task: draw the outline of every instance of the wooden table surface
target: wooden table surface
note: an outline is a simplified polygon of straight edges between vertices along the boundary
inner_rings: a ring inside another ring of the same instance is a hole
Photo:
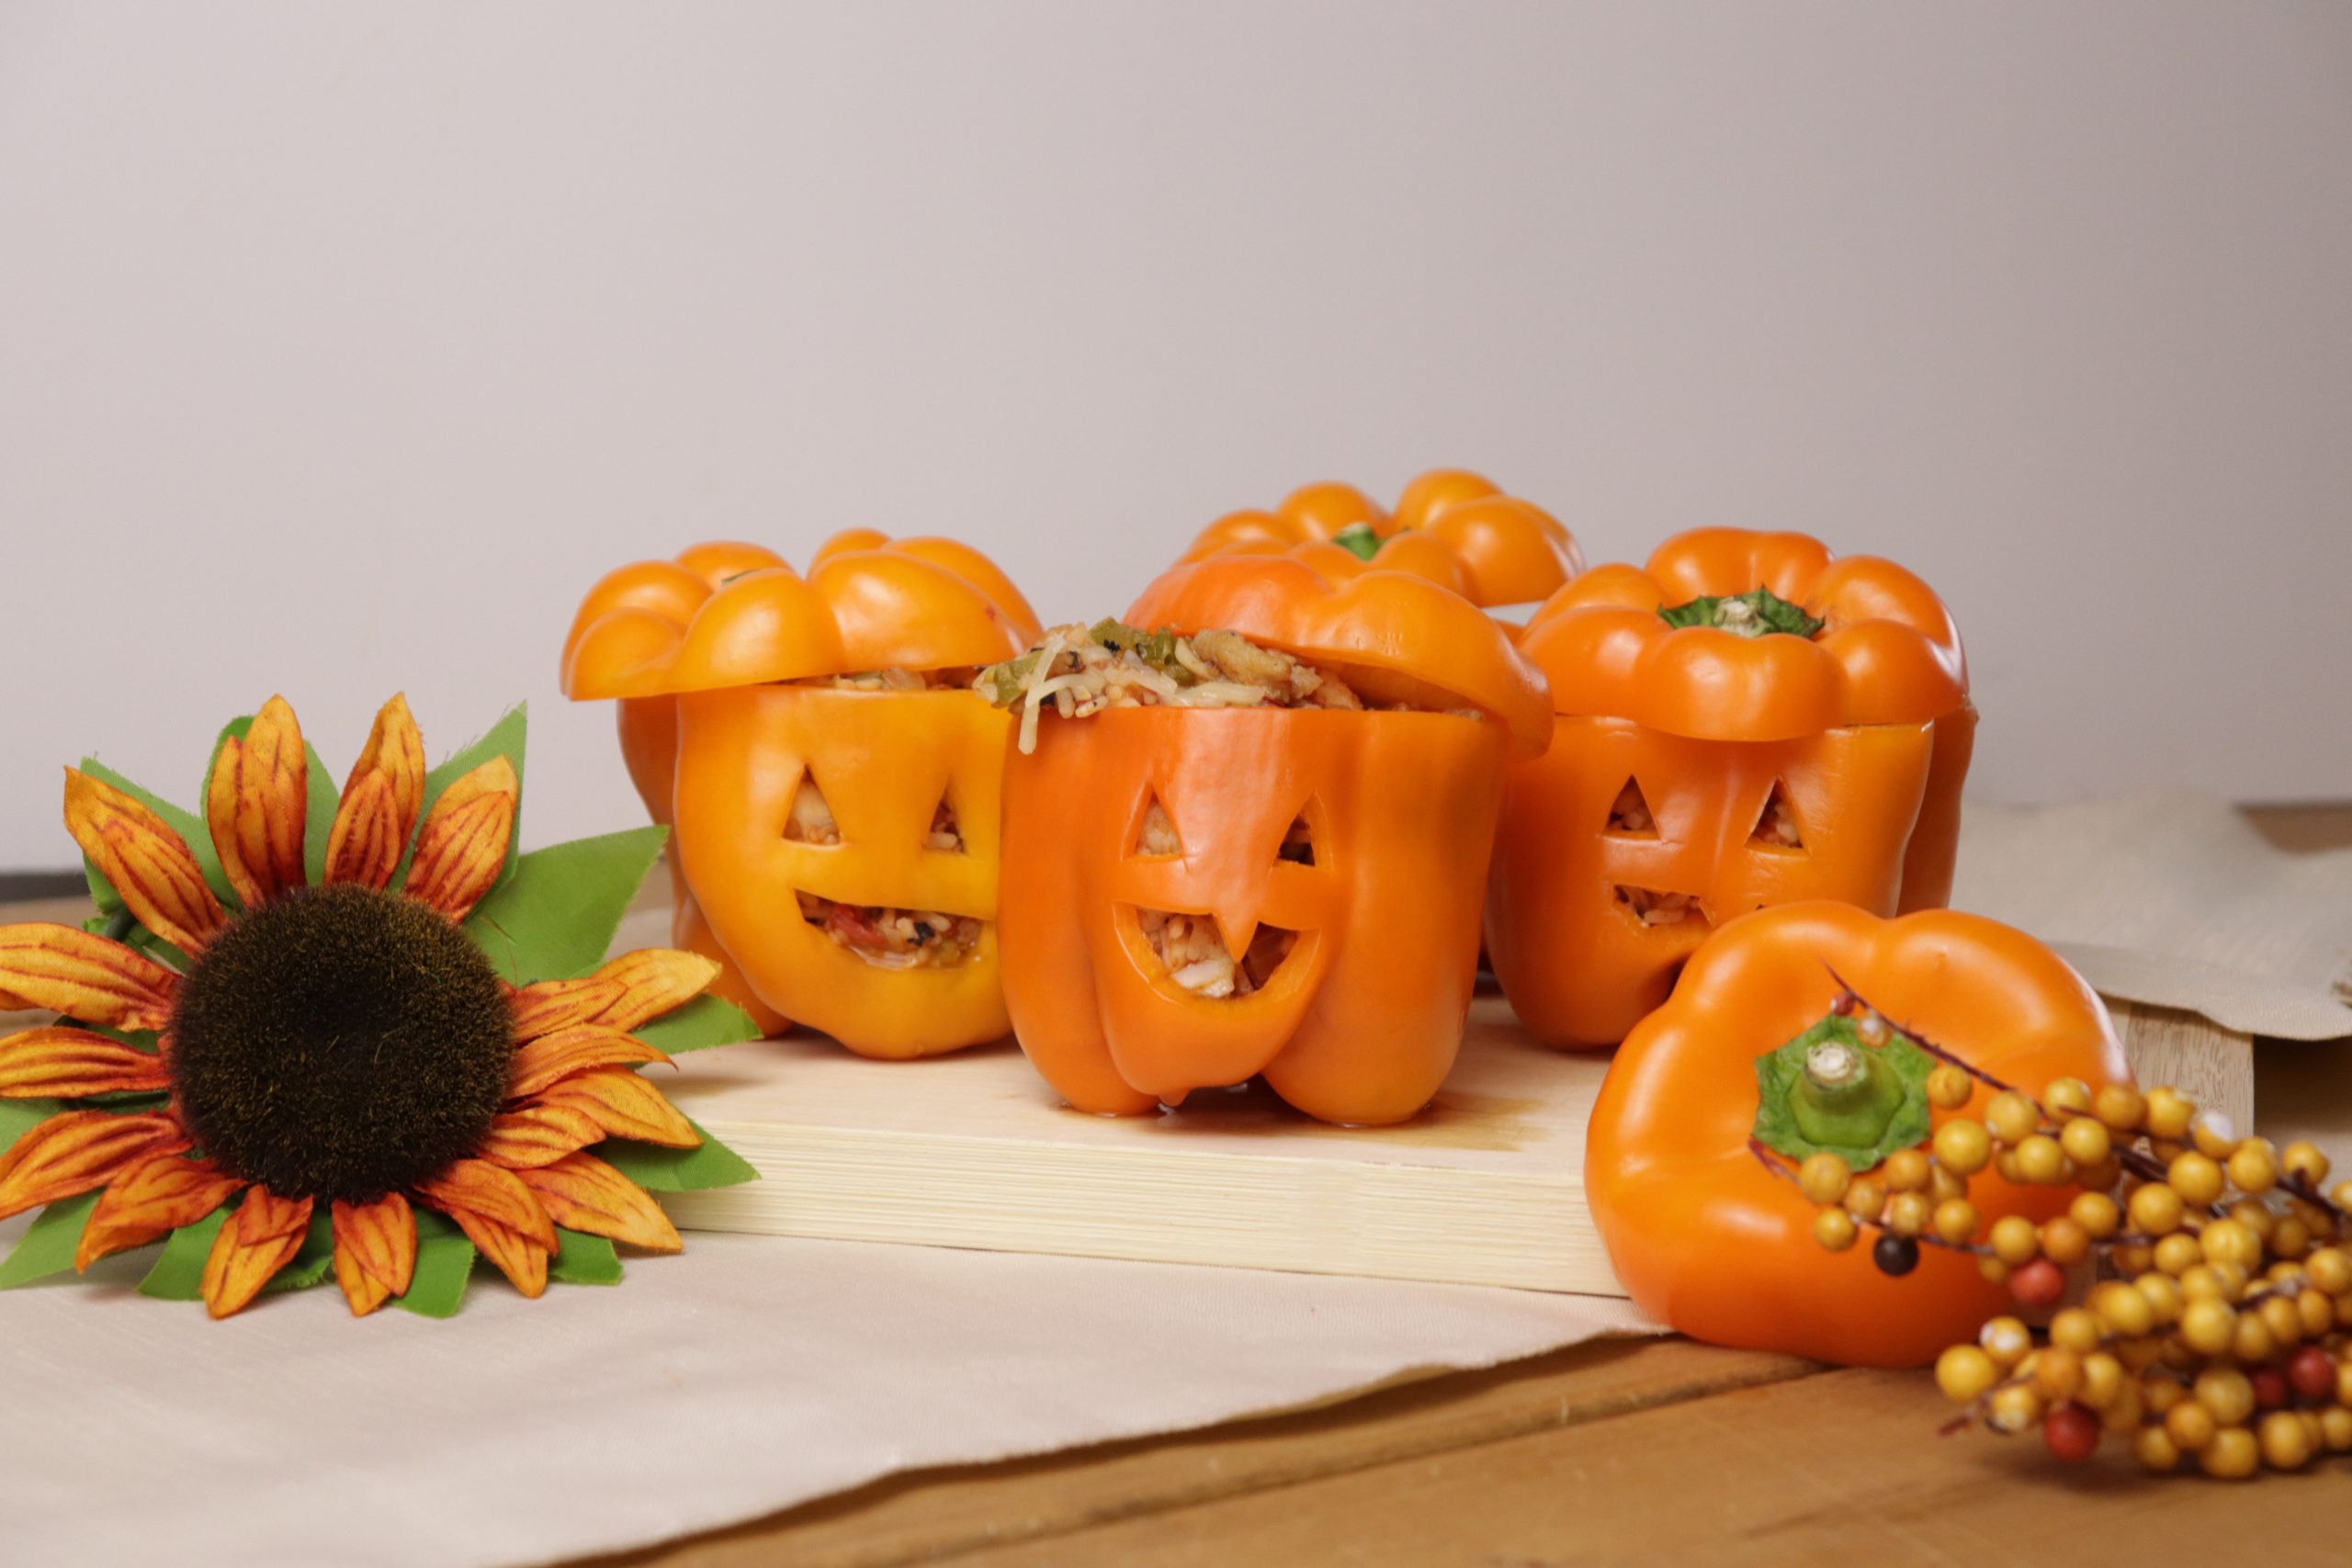
[[[2034,1440],[1935,1432],[1951,1412],[1925,1374],[1843,1370],[1668,1338],[1589,1344],[1482,1372],[1443,1376],[1308,1412],[1023,1461],[908,1473],[734,1529],[602,1562],[707,1568],[782,1562],[836,1568],[947,1561],[972,1568],[1115,1563],[1283,1568],[1318,1562],[1540,1568],[1688,1561],[1812,1566],[1832,1562],[2077,1565],[2130,1555],[2186,1562],[2253,1552],[2280,1564],[2352,1562],[2352,1469],[2342,1463],[2248,1484],[2143,1476],[2116,1447],[2091,1467],[2060,1468]],[[2262,809],[2250,814],[2274,843],[2297,851],[2352,845],[2352,807]]]
[[[2267,1562],[2323,1564],[2352,1560],[2352,1470],[2336,1461],[2304,1476],[2241,1483],[2144,1477],[2117,1450],[2086,1468],[2058,1467],[2034,1440],[1935,1431],[1950,1412],[1925,1375],[1840,1370],[1772,1355],[1725,1350],[1673,1337],[1593,1343],[1482,1372],[1444,1375],[1306,1412],[1028,1460],[912,1472],[721,1531],[596,1562],[717,1568],[780,1562],[832,1568],[949,1561],[974,1568],[1078,1564],[1478,1564],[1493,1568],[1693,1562],[1810,1565],[1836,1562],[2077,1565],[2096,1561],[2211,1562],[2255,1553]],[[2352,806],[2253,813],[2273,841],[2298,851],[2352,844]],[[17,905],[0,919],[54,915]]]

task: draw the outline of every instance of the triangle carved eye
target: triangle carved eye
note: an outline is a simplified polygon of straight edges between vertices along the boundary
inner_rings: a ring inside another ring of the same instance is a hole
[[[925,847],[935,852],[959,853],[967,852],[957,816],[950,800],[944,796],[935,808],[925,840]]]
[[[785,825],[784,836],[786,840],[823,847],[839,846],[842,837],[825,795],[812,773],[804,773],[796,788]]]
[[[1146,857],[1172,857],[1184,853],[1182,840],[1170,816],[1155,793],[1142,816],[1132,852],[1135,855]]]
[[[1308,866],[1317,864],[1316,849],[1312,829],[1304,811],[1289,826],[1276,856],[1282,862]]]
[[[1776,780],[1751,834],[1750,842],[1757,847],[1776,851],[1803,852],[1805,845],[1798,817],[1781,784]]]
[[[1605,830],[1608,834],[1623,837],[1656,838],[1657,834],[1657,819],[1637,781],[1630,776],[1612,800]]]

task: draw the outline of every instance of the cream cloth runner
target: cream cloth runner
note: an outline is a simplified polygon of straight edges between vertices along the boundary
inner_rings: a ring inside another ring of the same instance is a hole
[[[626,1548],[745,1519],[902,1470],[1035,1453],[1313,1404],[1419,1374],[1493,1365],[1603,1334],[1656,1332],[1623,1301],[1316,1276],[696,1233],[684,1257],[632,1261],[621,1288],[555,1287],[537,1303],[480,1276],[458,1318],[434,1323],[391,1309],[354,1323],[333,1286],[274,1299],[217,1325],[196,1304],[152,1302],[128,1292],[140,1269],[99,1266],[111,1283],[51,1282],[0,1295],[0,1562],[272,1565],[535,1562]]]

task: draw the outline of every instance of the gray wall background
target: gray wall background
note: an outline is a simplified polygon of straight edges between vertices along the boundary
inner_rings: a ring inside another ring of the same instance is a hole
[[[0,705],[0,869],[66,865],[56,767],[88,750],[187,801],[216,723],[282,690],[339,773],[385,694],[405,687],[439,756],[524,696],[535,708],[528,839],[537,842],[636,820],[604,712],[556,697],[554,655],[577,595],[608,566],[708,536],[750,536],[799,555],[842,525],[959,533],[992,550],[1051,617],[1115,611],[1202,522],[1315,477],[1349,477],[1385,495],[1430,463],[1478,466],[1566,519],[1595,559],[1639,558],[1665,534],[1702,522],[1801,527],[1921,570],[1961,616],[1984,717],[1978,786],[2010,801],[2173,784],[2266,800],[2352,795],[2352,6],[2280,4],[1679,5],[76,6],[0,6],[0,566],[12,612]]]

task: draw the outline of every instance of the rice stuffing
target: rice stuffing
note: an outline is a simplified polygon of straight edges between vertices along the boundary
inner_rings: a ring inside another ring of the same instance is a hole
[[[1263,987],[1295,944],[1297,933],[1271,926],[1260,925],[1242,958],[1237,962],[1211,918],[1146,909],[1138,911],[1141,931],[1175,982],[1195,995],[1215,999],[1247,997]]]
[[[1262,647],[1231,631],[1209,630],[1183,636],[1164,628],[1150,633],[1108,619],[1090,627],[1073,624],[1051,628],[1031,651],[980,671],[971,685],[997,706],[1021,709],[1020,748],[1034,752],[1038,720],[1048,705],[1062,717],[1083,718],[1104,709],[1122,706],[1317,708],[1361,710],[1366,705],[1340,677],[1279,650]]]
[[[1701,916],[1698,897],[1688,894],[1660,891],[1620,885],[1614,887],[1615,900],[1645,927],[1677,924],[1688,918]]]
[[[784,683],[797,686],[872,693],[897,693],[967,688],[971,683],[975,671],[969,667],[926,670],[895,668],[800,678]]]

